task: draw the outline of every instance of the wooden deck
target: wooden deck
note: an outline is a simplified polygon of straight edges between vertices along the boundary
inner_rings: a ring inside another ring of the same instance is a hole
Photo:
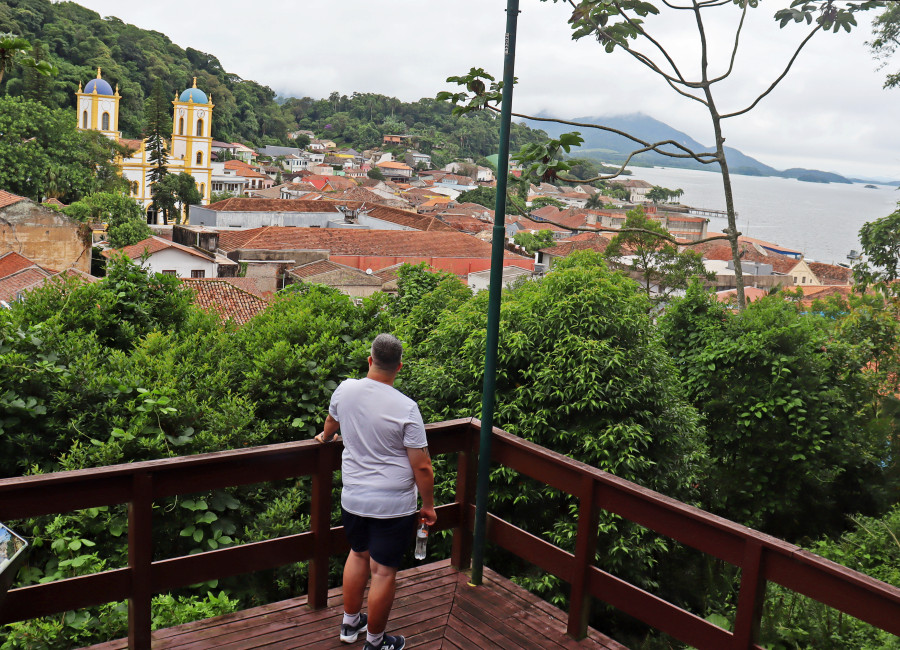
[[[591,629],[587,638],[578,643],[565,635],[566,617],[564,613],[489,569],[484,569],[484,584],[480,587],[469,587],[467,576],[454,570],[446,560],[403,571],[398,575],[397,592],[387,632],[406,635],[408,647],[417,649],[498,648],[505,650],[541,648],[549,650],[567,648],[627,650],[624,646]],[[316,611],[308,610],[305,596],[154,632],[152,648],[190,650],[213,648],[227,650],[314,648],[319,649],[362,647],[364,636],[351,646],[340,643],[338,637],[342,600],[339,588],[329,591],[328,608]],[[87,650],[119,650],[128,647],[123,639],[92,646]]]

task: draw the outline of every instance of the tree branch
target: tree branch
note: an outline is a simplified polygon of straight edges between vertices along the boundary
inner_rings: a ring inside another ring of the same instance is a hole
[[[720,76],[713,79],[708,83],[712,84],[716,83],[730,76],[733,70],[739,45],[740,37],[747,13],[748,4],[745,1],[743,8],[741,18],[735,34],[734,46],[730,60],[729,66],[726,72]]]
[[[784,70],[778,78],[774,80],[767,90],[760,95],[747,107],[739,111],[721,115],[719,119],[724,119],[741,115],[750,111],[766,96],[776,87],[787,74],[801,51],[810,40],[815,33],[821,29],[821,25],[817,25],[806,37],[797,48]]]

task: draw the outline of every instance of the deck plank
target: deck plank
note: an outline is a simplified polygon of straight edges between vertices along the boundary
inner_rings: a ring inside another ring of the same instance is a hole
[[[405,635],[410,646],[424,650],[453,650],[457,648],[499,648],[514,650],[537,647],[553,650],[629,650],[591,628],[585,640],[577,641],[565,635],[567,614],[485,567],[483,585],[475,587],[468,584],[468,576],[455,570],[445,560],[400,571],[388,632]],[[329,591],[326,609],[309,610],[305,596],[153,632],[154,650],[256,650],[260,649],[297,650],[335,650],[349,647],[339,642],[338,629],[343,608],[340,588]],[[126,640],[120,639],[89,647],[84,650],[121,650],[128,647]]]

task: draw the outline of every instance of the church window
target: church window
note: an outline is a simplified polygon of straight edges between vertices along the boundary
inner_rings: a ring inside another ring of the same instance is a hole
[[[110,116],[108,112],[104,112],[102,116],[102,130],[107,132],[110,128]]]
[[[198,119],[197,123],[196,134],[198,136],[203,136],[203,130],[204,124],[202,119]]]
[[[200,185],[200,191],[201,197],[205,196],[205,185],[206,184],[202,183]]]
[[[184,118],[182,117],[180,118],[179,119],[179,130],[178,128],[179,135],[184,135]]]
[[[203,159],[203,153],[198,151],[196,157],[196,164],[198,165],[202,165]]]
[[[85,111],[83,111],[83,124],[82,128],[87,130],[88,126],[88,113],[85,109]]]

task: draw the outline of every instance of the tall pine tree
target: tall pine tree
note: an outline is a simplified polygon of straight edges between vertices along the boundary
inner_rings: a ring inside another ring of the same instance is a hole
[[[168,174],[166,145],[163,133],[168,120],[168,107],[164,96],[161,82],[156,80],[153,90],[145,105],[145,116],[147,127],[145,135],[148,159],[152,166],[147,173],[147,181],[153,187]],[[153,192],[153,212],[158,213],[160,207],[157,200],[156,192]]]

